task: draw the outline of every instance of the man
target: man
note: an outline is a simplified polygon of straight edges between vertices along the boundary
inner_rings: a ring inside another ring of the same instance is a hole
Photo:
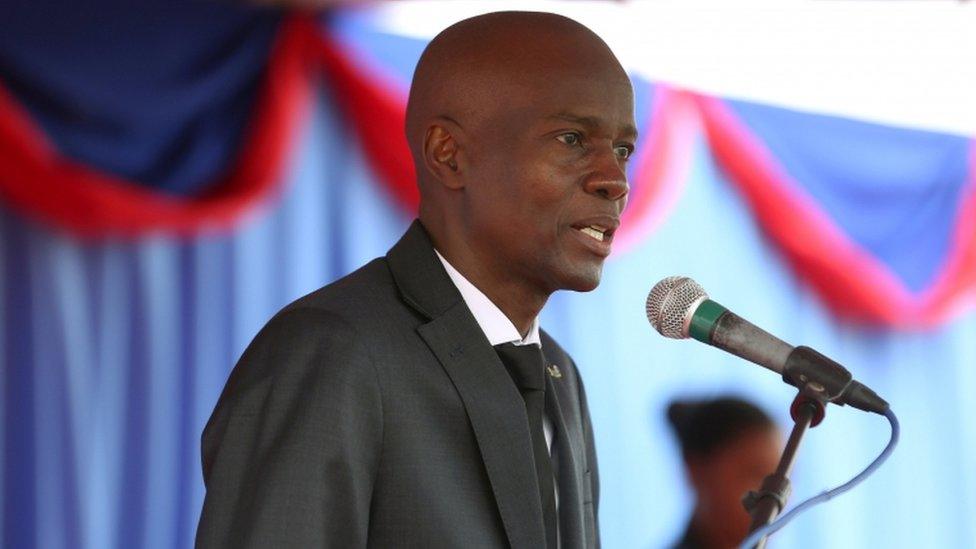
[[[420,217],[389,252],[350,275],[287,306],[264,327],[238,362],[202,438],[207,495],[196,540],[201,547],[598,547],[597,525],[598,478],[592,432],[583,388],[571,358],[538,327],[537,316],[550,295],[559,288],[587,292],[597,286],[628,191],[624,168],[636,138],[631,83],[617,60],[598,36],[572,20],[550,14],[506,12],[472,18],[446,29],[431,42],[418,64],[410,93],[406,129],[421,194]],[[510,341],[535,354],[538,386],[523,386]]]

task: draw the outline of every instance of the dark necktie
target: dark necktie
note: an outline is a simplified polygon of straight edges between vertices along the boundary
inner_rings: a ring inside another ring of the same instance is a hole
[[[552,468],[543,426],[543,416],[546,400],[545,360],[540,348],[535,345],[517,345],[508,343],[495,346],[496,351],[522,395],[526,408],[532,441],[533,453],[539,487],[546,533],[547,546],[552,549],[557,548],[557,522]]]

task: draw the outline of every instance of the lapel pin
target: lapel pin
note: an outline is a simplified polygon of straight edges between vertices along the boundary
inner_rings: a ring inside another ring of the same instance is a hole
[[[551,363],[547,368],[548,373],[552,378],[556,379],[560,379],[563,375],[557,365]]]

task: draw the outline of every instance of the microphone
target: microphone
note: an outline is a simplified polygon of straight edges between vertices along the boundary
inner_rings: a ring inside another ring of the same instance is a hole
[[[883,415],[890,405],[869,388],[853,379],[853,375],[838,363],[808,347],[802,346],[794,347],[739,317],[711,299],[700,285],[688,277],[672,276],[661,280],[651,289],[646,302],[647,318],[653,327],[665,337],[677,339],[693,338],[781,374],[784,381],[800,389],[807,388],[821,394],[828,401]]]

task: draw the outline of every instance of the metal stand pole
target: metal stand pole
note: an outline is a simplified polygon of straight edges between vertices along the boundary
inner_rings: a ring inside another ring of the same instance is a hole
[[[789,476],[792,470],[800,443],[807,429],[814,427],[823,420],[825,413],[825,403],[822,392],[807,386],[797,396],[791,406],[791,415],[795,423],[775,472],[765,478],[758,491],[750,491],[743,499],[743,504],[752,517],[749,534],[772,522],[785,507],[791,491]],[[764,536],[755,544],[755,549],[763,549],[767,543]]]

